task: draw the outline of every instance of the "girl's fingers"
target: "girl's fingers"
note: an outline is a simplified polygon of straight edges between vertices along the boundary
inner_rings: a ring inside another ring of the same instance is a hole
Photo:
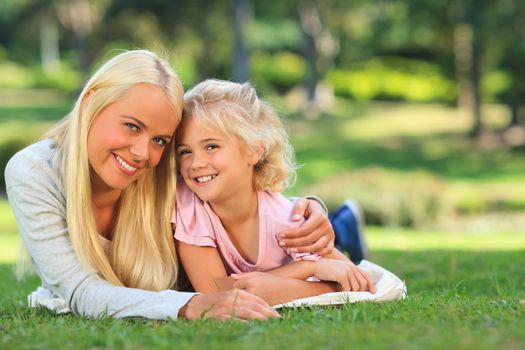
[[[374,282],[370,276],[367,272],[360,269],[358,269],[360,273],[360,274],[364,279],[365,281],[365,289],[362,290],[364,290],[368,289],[371,293],[375,293],[376,291]],[[366,287],[367,285],[368,287],[367,289]]]
[[[351,290],[354,291],[359,291],[359,284],[357,280],[354,275],[350,273],[348,276],[349,281],[351,286]]]

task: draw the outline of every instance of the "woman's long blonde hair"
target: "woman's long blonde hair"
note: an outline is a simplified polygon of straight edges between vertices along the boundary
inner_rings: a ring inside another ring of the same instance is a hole
[[[151,171],[143,175],[122,192],[109,256],[104,252],[95,221],[92,204],[90,170],[87,149],[87,137],[92,121],[106,107],[117,100],[129,89],[139,83],[146,83],[161,87],[171,101],[179,119],[183,109],[183,90],[179,78],[169,65],[152,52],[145,50],[133,50],[119,54],[100,67],[84,87],[72,110],[46,137],[54,139],[57,149],[56,165],[61,175],[67,198],[67,221],[70,239],[81,262],[92,268],[104,279],[115,285],[151,290],[163,290],[174,286],[178,274],[176,254],[170,221],[171,214],[175,200],[176,172],[174,141],[167,145],[158,165]]]

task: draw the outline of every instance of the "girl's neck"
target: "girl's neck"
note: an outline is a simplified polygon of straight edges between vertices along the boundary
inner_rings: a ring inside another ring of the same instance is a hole
[[[258,217],[258,200],[257,191],[253,190],[241,191],[236,196],[231,198],[226,201],[219,203],[209,203],[215,214],[220,218],[221,222],[228,232],[228,227],[237,226]]]
[[[229,201],[220,205],[210,203],[213,210],[220,220],[222,225],[238,253],[249,263],[254,264],[258,261],[259,249],[259,234],[258,196],[255,190],[249,191],[241,191],[242,193]]]

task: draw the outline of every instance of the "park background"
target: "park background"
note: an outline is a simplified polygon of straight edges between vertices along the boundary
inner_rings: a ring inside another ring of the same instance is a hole
[[[157,338],[159,333],[184,347],[271,347],[280,346],[341,348],[351,343],[367,347],[440,348],[519,348],[525,346],[525,159],[525,65],[525,2],[517,0],[360,0],[290,1],[220,0],[207,1],[129,0],[4,0],[0,1],[0,205],[0,277],[0,347],[144,347],[169,347],[174,344]],[[28,310],[20,304],[39,281],[34,275],[17,282],[13,270],[20,249],[16,225],[6,198],[3,171],[10,156],[33,141],[69,112],[82,84],[99,64],[124,49],[145,48],[160,52],[175,68],[187,88],[209,77],[251,82],[283,117],[301,165],[297,182],[287,195],[317,194],[333,209],[345,198],[356,198],[366,215],[371,259],[396,272],[408,284],[410,299],[386,305],[361,304],[343,309],[284,311],[287,323],[216,324],[205,320],[197,324],[102,320],[94,321],[68,316],[56,317],[43,310]]]

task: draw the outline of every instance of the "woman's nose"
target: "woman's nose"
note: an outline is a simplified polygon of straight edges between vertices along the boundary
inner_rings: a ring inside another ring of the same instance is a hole
[[[140,162],[147,161],[149,157],[149,139],[144,138],[140,138],[136,140],[136,141],[130,148],[130,152],[132,156],[134,161]]]

